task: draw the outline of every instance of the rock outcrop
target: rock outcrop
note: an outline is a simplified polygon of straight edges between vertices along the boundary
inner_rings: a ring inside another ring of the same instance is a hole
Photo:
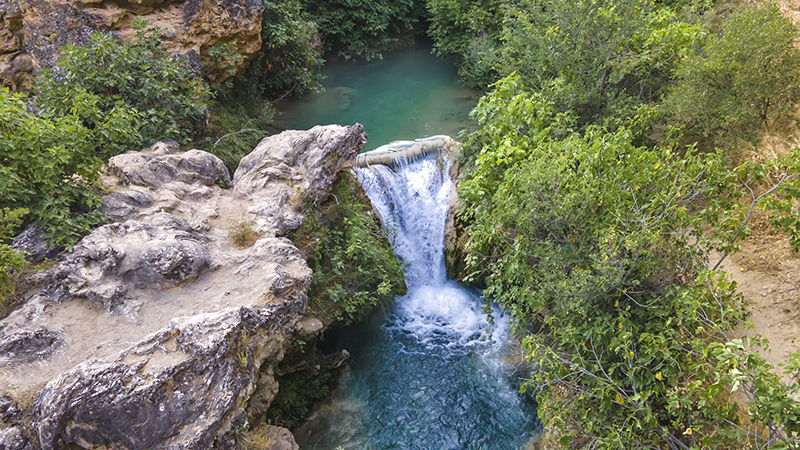
[[[85,44],[90,33],[95,30],[114,33],[124,40],[130,40],[135,32],[132,26],[133,19],[143,19],[163,30],[163,45],[171,54],[183,56],[196,66],[202,66],[204,75],[213,82],[220,83],[230,76],[225,67],[209,56],[209,50],[216,46],[236,44],[236,54],[247,56],[243,61],[233,61],[235,70],[241,70],[248,61],[261,47],[261,24],[263,9],[261,0],[66,0],[7,0],[0,3],[0,87],[15,87],[28,90],[31,86],[32,73],[39,68],[52,66],[58,56],[58,49],[68,43],[80,45]]]
[[[305,132],[292,131],[266,138],[240,166],[232,180],[217,157],[197,150],[182,152],[168,143],[112,158],[104,181],[114,192],[104,199],[104,210],[118,222],[94,230],[43,277],[42,287],[29,295],[25,305],[0,322],[0,410],[12,411],[0,418],[0,448],[236,449],[249,419],[265,412],[278,391],[277,368],[294,338],[311,339],[322,329],[320,321],[303,317],[312,274],[299,250],[282,235],[303,223],[303,205],[327,197],[337,172],[352,165],[366,138],[360,125],[317,127]],[[257,224],[258,239],[248,248],[237,248],[230,237],[242,222]],[[297,448],[281,429],[269,429],[270,434],[281,438],[281,448]]]

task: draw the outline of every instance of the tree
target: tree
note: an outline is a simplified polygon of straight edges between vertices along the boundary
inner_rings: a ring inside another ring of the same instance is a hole
[[[67,116],[77,109],[72,102],[76,91],[83,91],[93,96],[99,117],[111,111],[121,102],[137,114],[136,131],[128,142],[119,142],[118,151],[137,149],[160,140],[171,139],[186,144],[203,125],[210,91],[185,62],[169,56],[161,46],[158,29],[145,29],[147,21],[135,21],[136,42],[129,44],[122,43],[109,34],[94,32],[90,35],[88,45],[81,47],[69,45],[60,48],[63,53],[52,69],[44,69],[37,74],[34,87],[39,107],[50,111],[57,116]],[[100,118],[83,117],[89,127]]]
[[[523,336],[524,345],[536,368],[525,386],[536,391],[540,412],[548,424],[562,429],[562,445],[573,443],[601,449],[674,448],[741,448],[748,443],[760,448],[797,434],[800,403],[790,397],[793,388],[783,386],[765,362],[753,353],[750,343],[735,338],[734,329],[748,317],[743,300],[730,280],[706,269],[709,249],[730,243],[728,232],[709,238],[701,230],[719,225],[735,208],[744,172],[730,170],[722,153],[703,154],[666,147],[637,147],[634,123],[620,123],[613,132],[598,126],[589,127],[583,135],[564,130],[565,120],[542,95],[527,94],[517,78],[502,79],[479,104],[474,113],[481,128],[466,146],[478,146],[474,169],[460,187],[469,234],[468,281],[485,284],[484,294],[504,307]],[[721,394],[740,389],[751,395],[752,418],[742,419],[735,402],[727,402]],[[775,431],[767,440],[749,431],[746,420]],[[647,122],[651,111],[643,109],[633,119]]]
[[[368,59],[380,57],[383,51],[413,43],[415,31],[424,11],[424,4],[419,0],[334,0],[330,1],[316,0],[302,0],[303,6],[324,36],[324,44],[326,51],[334,51],[346,59],[361,57]]]
[[[516,73],[535,90],[544,92],[552,99],[557,110],[574,112],[584,125],[612,117],[629,116],[641,103],[651,103],[660,99],[662,87],[668,82],[674,62],[703,36],[703,25],[695,19],[696,15],[683,14],[682,5],[668,6],[656,1],[624,0],[608,1],[524,0],[507,7],[499,49],[493,66],[501,77]],[[689,9],[696,10],[702,6],[692,5]]]
[[[319,70],[324,62],[321,56],[321,44],[317,35],[317,25],[308,19],[307,13],[302,10],[299,0],[264,1],[264,11],[262,23],[262,50],[251,64],[249,76],[261,89],[260,93],[275,98],[289,93],[298,95],[318,87],[320,79]]]
[[[665,102],[664,108],[678,127],[683,127],[689,135],[710,139],[710,145],[731,145],[740,140],[755,142],[763,132],[774,131],[792,122],[796,116],[795,109],[800,96],[800,53],[793,43],[799,34],[789,18],[783,17],[775,3],[761,6],[743,6],[729,17],[722,20],[717,30],[708,36],[701,50],[682,60],[677,71],[677,80]]]

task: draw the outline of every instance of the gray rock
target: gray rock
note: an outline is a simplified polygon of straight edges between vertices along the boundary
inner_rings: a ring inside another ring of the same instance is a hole
[[[290,431],[286,428],[269,425],[265,425],[257,429],[253,440],[255,445],[261,450],[299,450],[299,447]]]
[[[48,259],[55,258],[62,249],[59,247],[50,246],[47,239],[41,231],[37,221],[30,225],[20,234],[13,239],[12,247],[16,250],[22,252],[26,255],[26,259],[34,263],[38,263]]]
[[[63,337],[57,333],[42,327],[33,330],[27,329],[22,329],[13,324],[0,325],[0,361],[13,359],[17,362],[32,362],[38,360],[46,359],[52,352],[63,344]],[[0,413],[2,413],[2,402],[0,402]]]
[[[318,333],[319,324],[311,320],[298,325],[303,316],[312,275],[301,252],[287,238],[277,237],[302,224],[305,199],[322,199],[328,194],[338,171],[351,166],[366,137],[361,127],[320,126],[305,132],[287,132],[263,141],[240,169],[235,190],[219,188],[230,179],[220,160],[207,153],[195,150],[181,153],[169,142],[113,158],[103,181],[113,192],[104,198],[103,211],[118,222],[95,229],[44,276],[43,288],[31,291],[29,301],[0,322],[0,393],[20,399],[39,391],[32,413],[36,432],[43,448],[187,449],[236,448],[249,414],[260,415],[269,407],[277,392],[276,370],[294,336]],[[257,223],[255,244],[243,249],[233,245],[230,233],[249,221]]]
[[[111,311],[123,302],[127,292],[131,286],[141,289],[158,289],[197,277],[204,267],[213,267],[207,238],[197,232],[185,221],[167,213],[159,213],[151,218],[149,224],[132,220],[100,227],[80,241],[61,263],[47,273],[48,283],[42,294],[50,301],[63,301],[78,297],[103,306],[107,311]]]
[[[191,449],[230,448],[220,444],[233,432],[233,423],[243,423],[245,405],[255,386],[258,371],[271,346],[280,345],[281,341],[272,330],[281,329],[292,312],[296,313],[302,305],[298,302],[280,307],[253,309],[244,307],[227,309],[218,313],[175,319],[165,328],[145,339],[110,362],[87,360],[47,384],[34,405],[34,415],[41,418],[36,425],[42,448],[46,450],[66,448],[73,444],[83,448],[158,449],[174,448]]]
[[[234,174],[234,190],[238,197],[250,200],[254,205],[247,210],[254,217],[259,232],[266,234],[283,235],[301,225],[304,219],[299,210],[306,198],[318,200],[328,195],[338,172],[344,168],[351,167],[356,156],[366,142],[366,136],[360,123],[352,126],[318,126],[306,131],[289,130],[262,140],[253,152],[243,158]],[[287,207],[294,202],[297,208]]]
[[[0,429],[0,450],[25,450],[30,448],[27,440],[19,427],[11,427],[4,429]]]
[[[151,206],[154,200],[152,195],[147,192],[143,189],[138,189],[134,188],[127,191],[117,192],[113,192],[103,197],[102,202],[102,209],[108,218],[117,221],[124,221],[132,218],[140,211]]]
[[[119,177],[125,185],[135,185],[149,187],[158,189],[166,183],[175,181],[190,184],[212,185],[219,181],[225,184],[230,183],[230,176],[227,169],[222,161],[211,153],[199,150],[190,150],[186,152],[180,152],[178,144],[172,140],[168,142],[158,142],[148,149],[137,152],[129,152],[110,158],[107,171],[112,175]]]

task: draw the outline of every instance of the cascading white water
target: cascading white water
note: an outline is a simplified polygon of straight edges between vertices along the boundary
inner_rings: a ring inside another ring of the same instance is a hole
[[[481,308],[483,301],[476,292],[463,287],[446,277],[443,253],[444,228],[451,184],[443,154],[431,154],[408,163],[398,162],[394,167],[376,166],[355,170],[381,219],[398,258],[406,264],[407,295],[397,298],[390,312],[357,329],[342,345],[351,352],[350,375],[326,409],[317,413],[316,419],[294,431],[302,449],[420,449],[520,449],[535,436],[538,422],[532,401],[518,393],[510,367],[502,361],[508,344],[506,322],[498,311],[494,311],[497,325],[492,328]]]

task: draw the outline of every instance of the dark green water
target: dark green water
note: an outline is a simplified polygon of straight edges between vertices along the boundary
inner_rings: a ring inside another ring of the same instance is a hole
[[[323,70],[325,91],[319,94],[310,94],[277,105],[276,126],[288,129],[307,129],[316,125],[361,123],[368,135],[367,151],[396,140],[408,140],[442,134],[456,138],[461,130],[473,127],[467,116],[477,102],[478,92],[459,85],[452,60],[444,60],[431,54],[430,44],[418,44],[416,47],[384,53],[384,60],[360,61],[340,61],[327,64]]]

